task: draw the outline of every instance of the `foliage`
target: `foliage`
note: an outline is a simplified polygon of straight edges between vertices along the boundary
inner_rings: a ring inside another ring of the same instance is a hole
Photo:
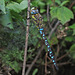
[[[75,13],[75,6],[73,6],[73,10]]]
[[[70,21],[71,18],[73,19],[74,18],[74,16],[71,10],[69,10],[69,9],[63,6],[62,6],[63,4],[61,4],[59,7],[52,7],[50,13],[51,13],[52,18],[56,18],[61,21],[62,24],[65,24],[66,22]],[[63,12],[63,13],[62,13]],[[61,13],[62,13],[62,14]]]
[[[27,0],[23,0],[20,4],[16,2],[12,2],[7,4],[5,8],[5,2],[6,1],[2,0],[1,0],[0,4],[1,2],[0,8],[3,12],[4,13],[6,14],[1,15],[1,19],[2,17],[1,22],[2,25],[10,28],[10,29],[14,29],[13,28],[12,20],[10,11],[11,10],[15,11],[15,12],[19,13],[23,10],[27,8],[27,4],[28,4]],[[6,10],[6,11],[5,12],[5,10]],[[10,9],[10,10],[9,10],[9,9]]]
[[[1,23],[2,25],[11,29],[13,29],[13,25],[11,15],[10,10],[7,10],[6,13],[7,14],[1,15],[2,20],[1,18]]]
[[[75,24],[72,25],[68,27],[72,29],[73,29],[73,34],[71,35],[75,35]]]
[[[38,69],[35,69],[32,75],[36,75],[36,74],[38,71]]]
[[[70,48],[69,52],[70,51],[71,58],[72,57],[74,59],[75,59],[75,44],[73,44]],[[75,62],[75,61],[74,61],[74,62]]]
[[[17,49],[14,50],[4,50],[4,51],[0,53],[0,56],[2,60],[3,65],[7,65],[6,64],[16,71],[17,73],[20,69],[20,66],[19,61],[23,61],[22,55],[23,57],[23,51],[20,51]]]
[[[2,63],[2,65],[6,65],[11,67],[13,69],[18,73],[21,69],[22,66],[20,66],[23,62],[24,51],[25,41],[26,30],[27,12],[28,0],[0,0],[0,32],[0,49],[2,49],[2,51],[0,51],[0,56]],[[75,6],[72,7],[72,9],[71,11],[68,7],[70,3],[71,4],[72,1],[70,0],[32,0],[31,3],[31,7],[35,6],[39,8],[39,11],[43,17],[44,23],[45,27],[44,25],[46,35],[48,35],[50,33],[51,29],[49,27],[46,14],[47,10],[47,5],[51,6],[50,7],[49,12],[50,16],[50,23],[52,23],[55,17],[56,20],[52,26],[53,28],[56,25],[57,19],[60,20],[62,28],[62,29],[59,29],[60,23],[59,25],[55,32],[52,34],[51,39],[48,39],[50,46],[51,44],[52,51],[53,49],[55,54],[57,49],[57,47],[59,43],[59,47],[60,51],[58,57],[64,56],[62,55],[65,53],[70,52],[69,56],[64,59],[73,59],[74,62],[75,58],[75,50],[74,52],[75,46],[75,23],[74,18],[75,10]],[[39,33],[39,32],[36,27],[32,22],[32,19],[30,22],[29,35],[28,46],[27,63],[29,63],[30,64],[36,55],[41,46],[44,45],[42,39],[42,38]],[[38,63],[38,65],[43,65],[44,63],[44,61],[45,53],[48,51],[45,51],[46,49],[41,53],[40,57],[36,63]],[[60,31],[64,30],[64,31],[66,34],[65,38],[64,36],[59,34],[62,38],[57,38],[58,32],[57,34],[57,30],[61,30]],[[37,66],[37,68],[35,67],[32,69],[33,71],[32,75],[36,75],[37,72],[39,75],[38,67],[43,68],[39,66]],[[61,61],[59,61],[59,63],[63,62],[63,60]],[[66,25],[68,29],[66,31]],[[50,62],[48,61],[47,61],[48,63]],[[42,61],[43,63],[41,63]]]
[[[18,13],[25,9],[25,7],[26,9],[28,5],[26,4],[28,4],[27,0],[23,0],[20,4],[16,2],[12,2],[8,4],[7,4],[6,8],[7,8],[14,11]]]
[[[0,0],[0,10],[2,10],[6,15],[5,6],[5,0]]]

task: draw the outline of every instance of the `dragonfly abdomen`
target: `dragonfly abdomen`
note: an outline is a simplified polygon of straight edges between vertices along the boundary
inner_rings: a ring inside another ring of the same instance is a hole
[[[53,53],[49,44],[47,39],[43,30],[43,28],[41,28],[39,29],[41,36],[42,34],[42,39],[43,39],[46,46],[49,53],[49,55],[52,60],[52,61],[58,71],[58,68],[56,64],[55,59],[53,55]]]

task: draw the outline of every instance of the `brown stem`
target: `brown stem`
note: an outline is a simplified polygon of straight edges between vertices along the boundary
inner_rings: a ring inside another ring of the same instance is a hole
[[[59,66],[66,65],[67,64],[71,64],[71,62],[65,62],[57,64]]]
[[[47,54],[46,52],[45,59],[45,75],[47,75]]]
[[[75,1],[73,1],[69,7],[70,10],[75,3]]]
[[[57,59],[57,61],[61,60],[62,59],[68,55],[69,53],[69,52],[65,54]]]
[[[54,27],[54,29],[53,27],[50,33],[49,37],[50,39],[53,32],[54,32],[58,25],[59,25],[60,21],[57,21],[57,22]]]
[[[26,36],[25,45],[24,58],[23,66],[22,75],[25,75],[26,63],[27,50],[28,43],[28,39],[29,31],[29,26],[30,20],[31,19],[27,19],[27,23],[26,32]],[[28,9],[27,14],[27,18],[29,18],[30,14],[29,12],[30,10],[30,0],[28,0]]]
[[[57,19],[53,19],[52,24],[51,22],[51,27],[52,27],[54,23],[56,20]]]
[[[50,19],[49,16],[50,18],[49,11],[49,3],[47,6],[47,18],[50,29],[52,29],[52,27],[50,23]]]
[[[59,55],[60,48],[59,47],[59,43],[57,46],[57,51],[55,56],[57,60],[58,53]]]

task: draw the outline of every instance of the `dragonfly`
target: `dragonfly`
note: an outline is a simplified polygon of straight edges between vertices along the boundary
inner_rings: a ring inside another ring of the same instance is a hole
[[[31,15],[31,18],[33,22],[36,26],[40,33],[42,37],[42,39],[43,39],[49,53],[50,58],[51,58],[54,65],[56,69],[57,71],[58,69],[58,67],[56,63],[55,58],[52,51],[47,39],[44,32],[44,30],[43,26],[44,28],[43,19],[38,10],[36,7],[32,7],[30,11]]]

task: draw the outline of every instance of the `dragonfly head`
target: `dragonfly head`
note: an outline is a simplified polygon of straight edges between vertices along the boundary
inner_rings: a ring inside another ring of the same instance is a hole
[[[31,14],[38,14],[39,12],[37,8],[36,7],[32,7],[31,10]]]

